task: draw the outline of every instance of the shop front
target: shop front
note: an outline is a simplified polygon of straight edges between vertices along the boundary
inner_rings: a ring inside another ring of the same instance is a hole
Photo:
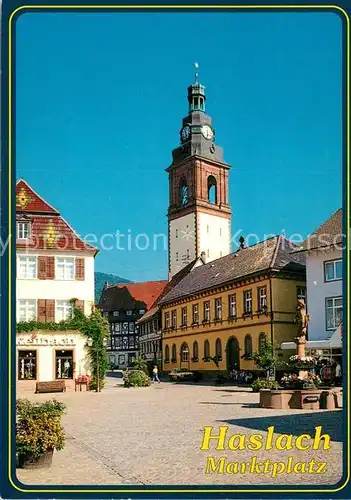
[[[74,379],[81,375],[90,375],[90,363],[88,357],[86,337],[77,331],[58,332],[46,331],[38,331],[27,333],[16,333],[16,382],[17,392],[28,391],[35,392],[36,382],[50,382],[56,380],[64,380],[67,390],[74,390]]]

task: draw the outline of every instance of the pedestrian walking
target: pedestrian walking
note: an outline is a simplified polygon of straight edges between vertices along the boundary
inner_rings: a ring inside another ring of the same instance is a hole
[[[152,382],[156,382],[156,380],[159,384],[160,382],[158,375],[158,367],[155,365],[153,369],[152,375],[153,373]]]

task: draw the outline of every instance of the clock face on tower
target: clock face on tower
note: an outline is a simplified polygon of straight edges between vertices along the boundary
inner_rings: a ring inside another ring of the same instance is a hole
[[[181,137],[183,141],[187,140],[190,136],[191,131],[189,126],[187,124],[186,127],[185,125],[181,131]]]
[[[213,138],[214,134],[212,128],[208,125],[203,125],[201,128],[202,135],[207,139],[210,140]]]

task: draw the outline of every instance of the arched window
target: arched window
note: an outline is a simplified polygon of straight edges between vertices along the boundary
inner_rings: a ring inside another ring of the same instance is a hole
[[[173,344],[172,349],[172,357],[171,361],[174,362],[178,361],[177,360],[176,346],[177,345]]]
[[[252,353],[252,339],[251,335],[247,334],[245,337],[244,343],[245,345],[245,355],[250,356]]]
[[[193,346],[193,361],[198,360],[199,353],[198,350],[198,342],[196,341],[194,341]]]
[[[189,348],[187,343],[183,343],[181,347],[181,360],[182,362],[186,362],[189,361]]]
[[[167,345],[166,344],[165,351],[165,362],[169,362],[170,352],[169,350],[169,346]]]
[[[260,333],[259,338],[259,343],[258,341],[259,346],[259,350],[262,350],[265,346],[267,341],[266,336],[266,334],[264,333]]]
[[[205,358],[209,358],[210,356],[210,345],[208,340],[205,340],[204,345],[204,356]]]
[[[215,346],[215,353],[217,358],[222,358],[222,347],[221,340],[218,338],[217,338]]]
[[[217,185],[215,177],[211,175],[211,176],[208,177],[208,181],[207,185],[208,189],[208,201],[213,204],[217,204]]]
[[[184,206],[188,203],[188,188],[185,177],[180,180],[179,188],[180,196],[180,203],[183,207]]]

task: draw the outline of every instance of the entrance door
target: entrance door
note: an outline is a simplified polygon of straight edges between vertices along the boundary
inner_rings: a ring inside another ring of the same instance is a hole
[[[227,368],[228,372],[229,372],[234,369],[239,371],[240,367],[239,343],[236,337],[232,337],[228,340],[226,348],[227,364]]]

